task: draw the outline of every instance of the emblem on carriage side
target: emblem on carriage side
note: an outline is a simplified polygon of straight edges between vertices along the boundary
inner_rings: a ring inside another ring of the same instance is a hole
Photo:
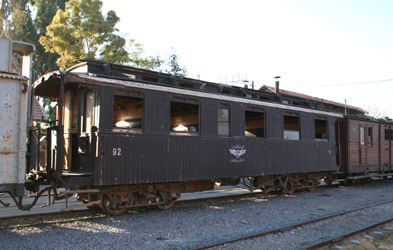
[[[244,158],[240,158],[246,153],[247,150],[246,150],[244,145],[234,145],[236,146],[232,146],[229,150],[230,154],[234,156],[235,158],[236,159],[231,159],[230,162],[238,163],[240,162],[244,162],[245,160]]]

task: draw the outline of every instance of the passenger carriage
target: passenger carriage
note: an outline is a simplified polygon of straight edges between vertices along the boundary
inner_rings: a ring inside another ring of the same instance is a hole
[[[211,190],[216,182],[238,183],[242,177],[250,187],[268,190],[279,187],[290,193],[296,188],[314,188],[320,179],[330,177],[329,173],[337,170],[335,136],[335,121],[343,115],[334,113],[283,104],[268,99],[276,98],[257,91],[185,78],[179,78],[166,74],[127,67],[85,60],[66,71],[48,74],[37,80],[34,86],[34,94],[58,101],[58,120],[48,131],[47,170],[37,168],[37,177],[54,170],[58,178],[57,185],[72,190],[80,190],[78,197],[85,202],[97,204],[98,200],[105,200],[104,208],[111,213],[121,213],[128,207],[144,205],[156,205],[165,209],[184,192]]]

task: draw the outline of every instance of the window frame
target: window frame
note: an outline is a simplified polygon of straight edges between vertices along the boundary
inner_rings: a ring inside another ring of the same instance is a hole
[[[265,109],[261,108],[253,107],[247,107],[244,111],[244,135],[246,138],[257,139],[263,139],[267,138],[266,131],[266,113]],[[247,136],[246,133],[246,112],[250,112],[263,114],[263,136],[254,136],[256,137],[251,136]]]
[[[360,133],[359,135],[360,145],[363,145],[361,146],[365,145],[365,129],[364,127],[360,127],[359,133]]]
[[[294,141],[298,141],[302,140],[301,127],[301,119],[300,114],[297,113],[287,112],[283,114],[283,139],[286,140]],[[285,127],[285,117],[294,117],[298,119],[298,130],[286,130]],[[287,131],[297,131],[298,133],[298,139],[294,139],[286,138],[285,133]]]
[[[373,145],[373,127],[368,127],[367,131],[368,130],[367,142],[369,147],[372,147]]]
[[[113,133],[114,132],[129,133],[134,133],[132,134],[138,133],[142,133],[144,132],[145,124],[145,104],[146,102],[144,93],[140,92],[138,92],[119,90],[121,91],[117,91],[113,94],[112,105],[112,120],[111,125]],[[114,124],[114,110],[115,98],[116,96],[121,97],[132,98],[136,99],[137,98],[142,100],[142,113],[141,124],[142,122],[141,128],[125,128],[115,127]]]
[[[388,141],[393,140],[393,129],[389,128],[385,128],[385,141]]]
[[[314,139],[317,141],[329,141],[329,122],[327,117],[316,116],[314,119]],[[325,133],[322,133],[322,138],[320,138],[316,137],[316,122],[317,120],[324,121],[325,121],[326,125]],[[323,138],[323,134],[327,135],[326,136],[326,138]]]
[[[168,130],[170,135],[182,136],[200,136],[201,132],[201,103],[197,100],[195,99],[191,99],[183,97],[171,97],[169,103],[169,126]],[[172,117],[172,113],[171,115],[172,109],[172,103],[179,103],[198,106],[198,127],[196,132],[184,131],[173,131],[171,127],[172,127],[171,119]]]
[[[225,104],[221,103],[217,105],[217,136],[222,137],[231,137],[232,132],[231,129],[231,108],[229,104]],[[228,111],[228,120],[226,121],[220,121],[219,118],[219,114],[218,116],[219,109],[227,109]],[[219,125],[222,124],[228,124],[228,134],[224,135],[225,134],[219,134]]]

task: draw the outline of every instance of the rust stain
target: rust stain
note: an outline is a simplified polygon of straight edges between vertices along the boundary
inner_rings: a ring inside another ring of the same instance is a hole
[[[8,132],[7,130],[6,135],[1,136],[3,137],[3,141],[6,143],[10,143],[9,142],[12,138],[12,136],[13,138],[12,133],[11,134],[9,130]],[[13,131],[14,130],[10,131],[13,132]]]
[[[25,81],[22,85],[22,93],[25,94],[26,93],[28,88],[28,85]]]

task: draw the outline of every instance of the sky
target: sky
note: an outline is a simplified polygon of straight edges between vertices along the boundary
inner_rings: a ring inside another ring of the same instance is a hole
[[[265,85],[274,86],[275,76],[280,76],[280,88],[330,100],[367,109],[375,115],[393,116],[393,1],[389,0],[264,0],[254,1],[250,0],[236,1],[207,0],[191,1],[171,0],[163,1],[149,0],[139,1],[103,0],[103,14],[113,9],[121,19],[116,26],[123,35],[143,45],[146,56],[158,56],[167,59],[173,48],[179,59],[179,63],[187,69],[188,77],[214,82],[230,84],[240,84],[244,81],[254,81],[256,88]]]

